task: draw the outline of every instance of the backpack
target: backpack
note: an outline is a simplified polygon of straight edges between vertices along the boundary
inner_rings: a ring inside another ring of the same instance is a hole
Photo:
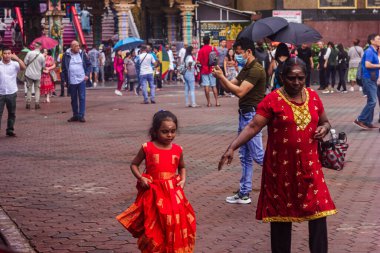
[[[219,61],[217,51],[216,52],[215,47],[212,47],[212,51],[209,54],[208,59],[209,57],[208,61],[208,65],[209,67],[216,66],[218,63],[218,59]]]
[[[359,86],[363,86],[362,81],[363,76],[362,69],[363,57],[360,62],[357,69],[356,77],[356,81]]]
[[[338,50],[334,48],[331,48],[331,52],[328,59],[328,65],[331,66],[337,66],[337,62]]]

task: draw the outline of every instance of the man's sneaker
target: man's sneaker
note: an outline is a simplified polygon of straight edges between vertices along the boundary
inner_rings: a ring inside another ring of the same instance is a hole
[[[235,204],[250,204],[251,202],[251,197],[250,199],[249,195],[242,196],[241,197],[239,193],[235,194],[234,196],[230,196],[226,198],[226,202],[228,203]]]
[[[330,91],[329,89],[326,89],[322,91],[323,94],[327,94],[331,92]]]
[[[356,119],[354,122],[354,124],[362,129],[366,130],[370,129],[366,124]]]
[[[97,84],[95,81],[93,84],[93,88],[96,88]]]
[[[361,91],[362,93],[363,89],[362,87],[361,87],[359,87],[359,91]]]
[[[354,87],[350,87],[349,91],[352,92],[356,91],[355,90]]]
[[[117,90],[115,90],[115,94],[119,96],[123,96],[122,95],[121,91]]]

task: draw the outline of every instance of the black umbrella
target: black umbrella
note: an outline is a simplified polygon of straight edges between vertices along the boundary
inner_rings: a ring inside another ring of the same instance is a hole
[[[252,23],[239,33],[237,39],[242,38],[248,38],[254,41],[258,41],[277,32],[287,26],[288,24],[287,20],[283,18],[279,17],[267,17],[269,18],[264,18]]]
[[[293,44],[294,45],[300,45],[303,43],[308,43],[315,42],[319,41],[322,37],[320,33],[314,29],[304,24],[290,22],[289,25],[276,33],[267,37],[273,41]]]

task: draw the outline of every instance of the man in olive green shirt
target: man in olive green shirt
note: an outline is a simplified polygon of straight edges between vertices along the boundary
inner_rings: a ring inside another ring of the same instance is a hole
[[[214,68],[213,73],[219,80],[225,90],[239,97],[239,124],[238,133],[240,133],[248,123],[252,120],[256,113],[257,106],[265,96],[266,86],[266,74],[261,64],[256,60],[254,55],[255,49],[254,42],[246,38],[241,38],[236,41],[234,45],[235,51],[238,56],[246,61],[245,65],[236,78],[230,81],[224,76],[222,70],[217,66]],[[252,191],[253,161],[261,165],[263,164],[264,154],[262,140],[262,133],[261,132],[240,148],[239,153],[240,160],[242,167],[242,176],[240,180],[240,189],[235,195],[226,198],[226,202],[235,204],[247,204],[251,203],[251,199],[248,194]]]

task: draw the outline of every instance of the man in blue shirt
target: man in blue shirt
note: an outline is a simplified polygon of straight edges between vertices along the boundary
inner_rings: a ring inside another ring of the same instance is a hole
[[[364,53],[361,64],[362,70],[362,75],[363,89],[367,97],[367,103],[358,117],[354,122],[354,124],[363,129],[368,129],[379,128],[372,124],[374,116],[374,110],[376,106],[377,96],[377,80],[379,77],[379,71],[380,67],[378,55],[378,51],[380,46],[380,34],[370,34],[368,37],[368,44],[370,45]]]

